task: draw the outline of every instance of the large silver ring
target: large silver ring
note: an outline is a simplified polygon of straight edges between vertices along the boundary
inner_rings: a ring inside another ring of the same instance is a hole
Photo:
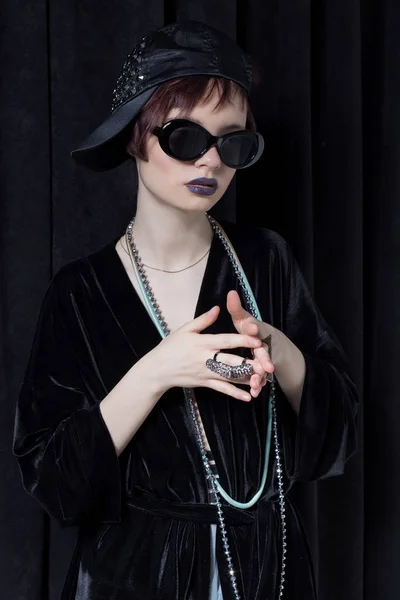
[[[253,367],[251,364],[246,362],[247,358],[244,358],[241,364],[237,366],[231,366],[225,363],[215,360],[220,351],[215,353],[213,359],[207,359],[206,364],[207,368],[212,371],[217,373],[223,377],[229,379],[235,379],[249,376],[254,373]]]

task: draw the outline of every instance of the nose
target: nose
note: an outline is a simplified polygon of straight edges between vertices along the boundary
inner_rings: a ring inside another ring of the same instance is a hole
[[[212,146],[205,154],[195,161],[195,165],[199,167],[203,166],[203,165],[207,166],[210,170],[219,168],[221,165],[221,160],[216,147]]]

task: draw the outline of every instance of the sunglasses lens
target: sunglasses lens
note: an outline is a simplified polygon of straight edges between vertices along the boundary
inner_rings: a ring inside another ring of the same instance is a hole
[[[199,157],[206,147],[207,141],[207,136],[203,130],[191,127],[183,126],[172,131],[169,137],[169,148],[176,158],[189,161]]]
[[[228,166],[232,168],[239,168],[248,165],[257,153],[258,147],[257,138],[250,134],[246,134],[234,135],[234,134],[226,139],[221,146],[221,154],[223,162]]]

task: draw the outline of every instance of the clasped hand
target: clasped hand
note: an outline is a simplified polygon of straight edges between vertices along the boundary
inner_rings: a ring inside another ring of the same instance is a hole
[[[248,401],[258,396],[267,379],[267,374],[275,371],[280,353],[281,332],[270,325],[256,319],[242,307],[239,295],[232,289],[227,295],[227,308],[237,333],[224,333],[212,334],[202,333],[218,319],[219,307],[215,306],[207,312],[188,322],[166,337],[149,353],[154,381],[160,395],[172,387],[208,387],[235,398]],[[205,365],[207,360],[217,353],[217,360],[232,366],[241,365],[240,357],[228,351],[237,348],[251,348],[253,359],[249,360],[253,367],[253,375],[245,377],[243,381],[239,379],[232,382],[209,370]],[[260,341],[272,334],[272,348],[273,364],[266,344]],[[250,394],[237,386],[241,384],[250,386]],[[154,372],[154,365],[158,366]]]

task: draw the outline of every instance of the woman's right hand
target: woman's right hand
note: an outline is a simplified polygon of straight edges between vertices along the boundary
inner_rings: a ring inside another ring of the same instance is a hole
[[[240,356],[226,352],[226,350],[236,348],[256,348],[263,344],[257,336],[227,333],[217,334],[199,334],[216,321],[219,313],[219,306],[214,306],[210,311],[185,324],[162,340],[151,352],[154,366],[154,377],[157,377],[159,387],[162,393],[173,387],[208,387],[241,400],[251,401],[251,395],[218,374],[208,369],[206,365],[206,360],[213,357],[216,352],[221,352],[216,359],[232,366],[240,365],[244,359]],[[247,359],[248,363],[252,364],[254,373],[251,377],[258,378],[261,383],[264,375],[264,369],[257,360]],[[234,380],[237,383],[250,385],[250,376]]]

